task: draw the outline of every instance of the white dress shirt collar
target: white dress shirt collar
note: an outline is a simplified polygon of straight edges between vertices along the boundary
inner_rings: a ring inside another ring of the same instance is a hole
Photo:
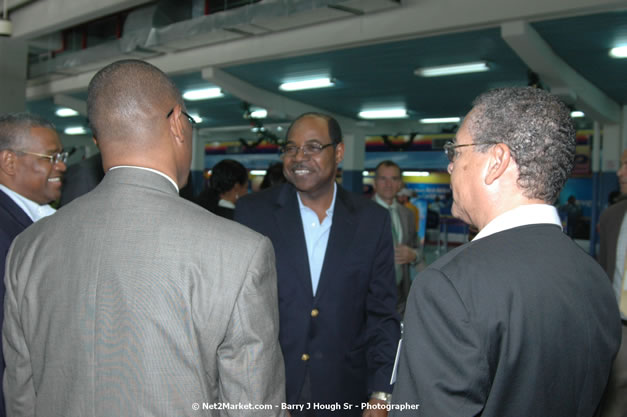
[[[161,172],[157,170],[145,167],[135,166],[121,165],[123,166],[115,166],[110,168],[109,171],[120,168],[131,168],[143,170],[152,172],[156,174],[160,175],[168,180],[174,186],[177,191],[178,192],[179,192],[179,188],[175,181],[170,177],[162,172]]]
[[[33,222],[35,222],[42,218],[53,214],[56,210],[49,205],[45,204],[41,205],[21,195],[5,186],[0,183],[0,189],[12,199],[15,203],[17,205],[30,217]]]
[[[557,209],[553,206],[546,204],[529,204],[527,205],[522,205],[501,214],[488,223],[475,237],[473,241],[483,238],[490,235],[516,227],[534,224],[553,224],[561,227],[561,221],[558,214]]]

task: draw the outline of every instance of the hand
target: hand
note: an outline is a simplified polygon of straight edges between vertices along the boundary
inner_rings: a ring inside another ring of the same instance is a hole
[[[366,408],[362,414],[362,417],[387,417],[388,413],[387,402],[381,400],[375,399],[370,399],[368,403],[369,405],[373,405],[377,408]]]
[[[400,265],[407,264],[412,262],[416,259],[417,255],[415,250],[406,245],[401,244],[396,246],[394,251],[395,255],[395,263]]]

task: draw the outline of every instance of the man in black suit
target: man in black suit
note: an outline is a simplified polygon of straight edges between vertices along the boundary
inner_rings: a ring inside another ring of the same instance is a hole
[[[393,262],[394,258],[390,218],[383,208],[362,196],[348,192],[335,182],[338,164],[342,161],[344,149],[340,127],[336,120],[326,115],[309,112],[297,118],[287,131],[287,143],[283,148],[282,157],[287,183],[241,198],[236,205],[235,219],[270,238],[275,248],[278,278],[280,325],[280,341],[285,360],[287,400],[293,416],[361,416],[385,416],[391,390],[390,380],[399,334],[399,320],[395,310],[397,300]]]
[[[26,113],[11,113],[0,116],[0,277],[4,277],[6,255],[15,237],[35,221],[54,212],[55,210],[47,204],[58,199],[61,191],[62,177],[66,169],[67,152],[62,152],[61,142],[53,125],[41,117]],[[4,397],[0,392],[0,417],[5,415]],[[0,303],[4,298],[4,278],[0,283]],[[0,352],[0,372],[5,371],[4,357]],[[4,310],[0,307],[0,323],[2,323]]]
[[[446,144],[453,197],[452,214],[480,230],[473,241],[446,254],[423,271],[413,284],[407,304],[398,376],[393,395],[393,416],[416,416],[416,411],[399,411],[402,406],[419,406],[419,415],[431,417],[471,416],[494,417],[523,416],[546,417],[591,417],[599,404],[620,339],[620,318],[612,290],[603,270],[561,230],[559,215],[552,205],[572,170],[575,151],[575,132],[567,107],[548,92],[533,88],[496,89],[479,97],[457,133],[455,142]]]

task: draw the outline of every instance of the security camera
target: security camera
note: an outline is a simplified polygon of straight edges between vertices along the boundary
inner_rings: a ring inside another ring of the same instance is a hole
[[[12,32],[12,25],[10,21],[8,20],[0,19],[0,36],[11,36]]]

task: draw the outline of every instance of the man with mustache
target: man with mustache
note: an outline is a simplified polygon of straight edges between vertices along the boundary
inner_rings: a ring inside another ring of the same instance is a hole
[[[60,198],[62,180],[62,176],[66,169],[67,153],[62,151],[62,146],[54,126],[46,120],[33,114],[25,113],[11,113],[0,116],[0,276],[4,277],[6,255],[13,240],[16,236],[34,222],[56,211],[47,204]],[[4,398],[0,393],[0,416],[5,416]],[[4,300],[4,279],[0,285],[0,300]],[[0,371],[4,371],[4,357],[0,352]],[[3,316],[0,308],[0,324]]]
[[[341,130],[336,120],[326,114],[308,113],[298,117],[287,130],[287,142],[281,151],[285,176],[289,182],[239,199],[234,219],[271,238],[275,249],[277,264],[280,323],[280,341],[285,361],[287,398],[293,416],[361,416],[386,415],[391,388],[390,381],[399,334],[399,320],[395,310],[397,299],[393,262],[394,258],[390,218],[383,208],[362,196],[348,192],[335,183],[336,172],[344,154]]]

